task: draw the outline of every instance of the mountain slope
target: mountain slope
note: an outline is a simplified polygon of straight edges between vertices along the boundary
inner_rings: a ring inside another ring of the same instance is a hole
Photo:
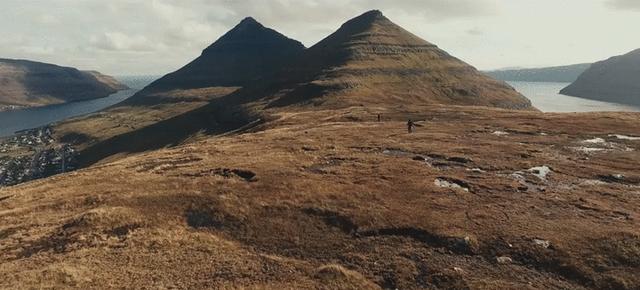
[[[540,68],[520,69],[510,69],[490,71],[484,73],[496,79],[506,81],[541,82],[567,82],[565,83],[573,82],[585,71],[592,65],[588,63],[583,64],[578,64],[572,65]]]
[[[378,11],[371,11],[349,21],[333,34],[296,57],[283,61],[278,70],[266,72],[261,77],[239,78],[235,83],[215,82],[213,87],[193,89],[182,89],[170,86],[169,78],[164,78],[112,110],[115,114],[100,114],[97,118],[80,120],[71,124],[64,124],[56,131],[62,139],[79,133],[90,136],[91,143],[80,144],[83,165],[89,165],[118,156],[178,144],[201,132],[220,134],[275,119],[297,110],[311,110],[365,106],[375,108],[400,106],[409,109],[414,106],[431,105],[469,105],[519,109],[532,109],[529,101],[503,82],[491,79],[470,66],[392,23]],[[239,27],[261,27],[245,21],[211,47],[228,47],[219,43],[232,39]],[[185,69],[177,73],[186,79],[204,76]],[[219,85],[237,85],[248,84],[233,93],[236,87],[225,87]],[[218,71],[212,70],[212,80],[217,81]],[[114,127],[114,120],[128,125]],[[244,55],[244,49],[233,49],[240,55]],[[172,128],[171,134],[163,134],[167,128]],[[138,113],[128,115],[127,111]],[[250,72],[238,76],[248,76]],[[231,59],[236,56],[226,55]]]
[[[234,28],[204,50],[200,56],[182,68],[161,78],[146,88],[144,92],[181,89],[191,89],[209,87],[242,87],[261,78],[266,74],[283,63],[299,55],[305,48],[300,42],[290,39],[274,30],[265,27],[254,19],[249,17],[243,20]]]
[[[613,57],[607,60],[595,63],[586,71],[573,83],[561,91],[561,94],[578,97],[602,101],[640,106],[640,48],[627,54],[620,56]]]
[[[292,113],[258,132],[218,136],[180,146],[136,155],[83,170],[0,190],[0,289],[43,288],[76,289],[112,288],[241,289],[636,289],[640,283],[640,176],[640,142],[608,136],[612,133],[640,137],[640,113],[551,114],[459,106],[417,106],[415,112],[383,110],[384,122],[377,122],[367,107]],[[429,120],[413,134],[406,134],[406,116]],[[604,138],[606,144],[584,143],[591,138]],[[602,150],[582,151],[580,147]]]
[[[126,87],[111,77],[103,75],[95,71],[85,72],[72,68],[24,60],[0,59],[0,105],[9,106],[40,106],[75,101],[106,97],[120,90],[126,89]]]
[[[137,152],[179,143],[200,131],[207,131],[210,127],[235,128],[237,122],[233,121],[231,125],[221,124],[227,117],[224,111],[231,111],[226,108],[215,114],[206,107],[209,103],[228,95],[240,88],[261,79],[300,54],[305,49],[302,44],[260,24],[252,18],[246,18],[202,52],[200,56],[184,67],[157,80],[131,98],[105,111],[61,123],[55,126],[56,138],[70,143],[83,152],[83,164],[89,164],[115,154]],[[192,111],[192,115],[182,115]]]
[[[520,109],[531,109],[530,101],[502,82],[494,80],[480,73],[476,69],[454,57],[430,43],[417,37],[390,21],[379,11],[370,11],[347,22],[337,31],[309,49],[296,61],[284,69],[274,78],[265,83],[263,96],[271,100],[271,107],[306,104],[322,105],[326,107],[342,107],[356,105],[438,104],[455,105],[473,105]],[[247,94],[255,95],[258,90],[254,89]]]

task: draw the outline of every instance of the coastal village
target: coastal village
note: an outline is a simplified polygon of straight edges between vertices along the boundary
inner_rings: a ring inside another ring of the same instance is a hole
[[[52,136],[52,131],[50,127],[39,128],[18,132],[13,136],[4,139],[0,139],[0,187],[14,185],[35,179],[42,178],[57,174],[74,169],[75,150],[70,145],[61,145],[57,144]]]

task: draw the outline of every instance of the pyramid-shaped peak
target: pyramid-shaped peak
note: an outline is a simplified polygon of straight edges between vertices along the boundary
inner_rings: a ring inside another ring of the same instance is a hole
[[[263,28],[264,26],[255,19],[252,17],[246,17],[235,27],[238,28],[249,28],[253,27],[258,28]]]
[[[304,52],[301,57],[291,64],[278,75],[277,85],[270,87],[267,98],[276,98],[269,106],[273,107],[300,106],[310,105],[315,107],[336,108],[365,105],[396,106],[401,103],[487,106],[507,108],[531,108],[531,103],[511,87],[479,73],[476,69],[394,23],[377,10],[372,10],[348,21],[335,32]]]
[[[228,33],[231,34],[235,34],[252,33],[266,29],[263,25],[253,18],[252,17],[249,17],[245,18]]]
[[[350,20],[343,24],[341,28],[346,29],[352,28],[353,29],[365,29],[371,26],[376,23],[388,23],[391,21],[385,17],[383,13],[379,10],[372,10]]]
[[[372,21],[379,20],[385,20],[387,19],[384,15],[380,10],[370,10],[355,18],[352,20],[368,20]]]
[[[382,44],[387,45],[393,44],[398,45],[423,46],[431,46],[432,44],[414,35],[391,21],[379,10],[371,10],[346,22],[337,31],[320,42],[315,47],[315,49],[325,49],[328,47],[346,47],[356,45],[365,45],[374,46]]]
[[[266,46],[282,46],[287,49],[293,47],[301,49],[305,47],[299,42],[291,39],[272,29],[266,27],[251,17],[247,17],[232,29],[203,51],[203,54],[219,49],[227,50],[228,49],[250,49],[251,46],[256,49],[260,49]]]
[[[206,48],[199,57],[179,70],[165,76],[148,86],[146,90],[150,92],[155,91],[212,87],[239,87],[244,86],[270,73],[274,69],[303,53],[305,49],[303,44],[261,24],[251,17],[247,17],[232,29]]]

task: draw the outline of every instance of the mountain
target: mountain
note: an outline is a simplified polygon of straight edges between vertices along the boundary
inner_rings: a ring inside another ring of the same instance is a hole
[[[274,30],[265,27],[254,19],[250,17],[243,20],[234,28],[204,50],[200,56],[182,68],[159,79],[146,88],[144,92],[153,92],[178,89],[190,89],[210,87],[242,87],[262,78],[266,74],[278,67],[283,63],[301,54],[305,48],[300,42],[290,39]]]
[[[616,56],[609,59],[595,63],[574,82],[560,92],[561,94],[601,101],[612,102],[637,106],[640,106],[640,48],[622,56]]]
[[[394,24],[379,11],[370,11],[347,22],[337,31],[307,50],[303,50],[301,44],[259,24],[251,18],[247,18],[204,51],[200,57],[177,72],[168,75],[153,83],[135,96],[102,114],[97,114],[59,124],[55,131],[60,140],[68,140],[79,148],[82,165],[88,165],[118,157],[123,153],[133,153],[180,144],[200,133],[219,134],[266,122],[301,108],[308,110],[318,110],[365,106],[370,108],[403,106],[406,110],[423,105],[464,105],[533,110],[530,101],[503,82],[495,80],[479,72],[474,68]],[[283,47],[294,52],[286,55],[264,51],[282,51],[273,47]],[[267,68],[260,63],[278,64]],[[239,66],[235,60],[244,60]]]
[[[564,82],[569,83],[575,81],[578,77],[592,65],[588,63],[583,64],[540,68],[528,68],[506,69],[490,71],[484,73],[496,79],[506,81],[541,82]]]
[[[503,82],[492,79],[479,72],[471,66],[450,55],[433,44],[419,38],[390,21],[380,11],[375,10],[366,13],[347,22],[337,31],[307,50],[260,89],[253,88],[248,94],[255,95],[257,90],[265,92],[262,96],[271,100],[271,107],[308,104],[321,105],[325,107],[341,107],[357,105],[402,105],[423,104],[468,105],[486,106],[517,109],[532,109],[530,101]]]
[[[246,18],[203,51],[200,56],[182,68],[158,79],[129,99],[105,111],[55,124],[55,131],[57,138],[71,144],[82,153],[83,164],[90,164],[94,162],[122,152],[137,152],[182,142],[193,134],[213,128],[228,128],[219,119],[223,119],[224,113],[213,114],[209,110],[205,113],[184,115],[192,111],[201,112],[200,108],[207,106],[213,101],[224,97],[243,87],[259,82],[291,60],[296,59],[305,49],[302,44],[262,25],[252,18]],[[225,112],[232,111],[226,107]]]
[[[640,200],[635,193],[640,187],[638,113],[611,113],[547,114],[534,110],[505,110],[501,107],[524,108],[527,102],[502,83],[483,76],[469,66],[387,22],[375,11],[342,27],[341,32],[240,89],[220,86],[191,89],[168,89],[140,97],[150,102],[127,103],[20,137],[0,141],[0,180],[15,176],[14,169],[61,168],[60,154],[21,147],[43,142],[64,150],[68,166],[83,162],[81,170],[0,189],[0,289],[47,288],[284,289],[636,289],[640,282]],[[6,157],[16,151],[35,155],[13,160]],[[482,94],[475,98],[454,89],[473,89]],[[407,134],[407,119],[416,120],[417,129]],[[48,155],[57,162],[42,165]]]
[[[113,78],[94,71],[80,71],[74,68],[24,60],[0,59],[0,106],[30,107],[39,106],[106,97],[120,90],[128,88]]]

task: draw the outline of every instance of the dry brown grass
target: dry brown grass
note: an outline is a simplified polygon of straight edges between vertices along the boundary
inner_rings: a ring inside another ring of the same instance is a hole
[[[253,133],[208,138],[181,146],[140,154],[65,175],[0,190],[0,288],[51,287],[60,288],[120,287],[235,288],[367,288],[515,289],[532,288],[559,289],[637,289],[640,195],[639,142],[613,139],[609,134],[640,135],[637,113],[547,114],[466,107],[434,106],[390,109],[369,107],[310,112],[283,112]],[[618,150],[587,154],[570,149],[598,136],[634,151]],[[406,135],[405,122],[407,117],[426,120],[414,135]],[[547,164],[553,170],[544,181],[526,170]],[[467,186],[469,191],[439,187],[434,181],[441,178]],[[496,257],[509,256],[513,264],[497,264]],[[550,241],[548,249],[534,243],[535,239]],[[626,176],[621,180],[606,178],[613,173]],[[376,114],[381,112],[385,123],[374,122]],[[522,171],[523,183],[511,174]],[[494,131],[505,131],[509,135],[494,135]]]

